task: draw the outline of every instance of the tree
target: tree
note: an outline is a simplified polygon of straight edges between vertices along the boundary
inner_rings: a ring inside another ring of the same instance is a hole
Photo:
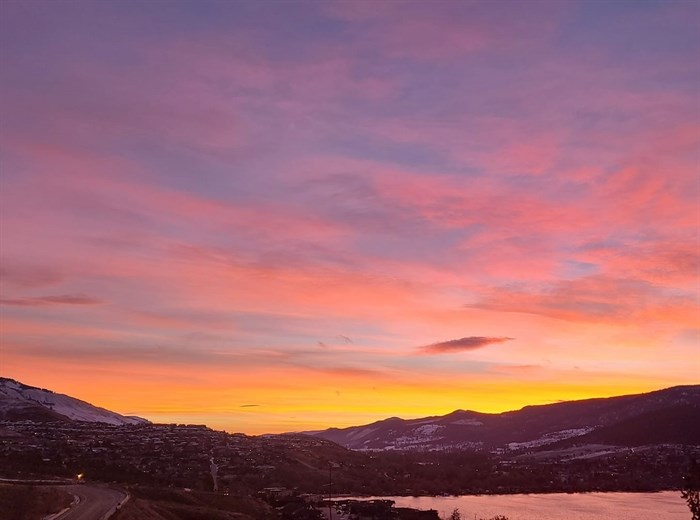
[[[700,520],[700,466],[695,459],[691,463],[690,472],[684,479],[684,484],[681,492],[681,496],[687,503],[692,515],[692,520]]]
[[[449,516],[447,520],[461,520],[461,514],[459,508],[455,508],[451,513]]]

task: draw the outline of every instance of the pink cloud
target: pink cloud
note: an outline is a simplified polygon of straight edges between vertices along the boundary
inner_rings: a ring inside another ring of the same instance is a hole
[[[659,286],[675,287],[679,289],[687,289],[691,287],[700,270],[700,252],[692,241],[679,240],[661,240],[638,244],[629,244],[625,247],[613,247],[601,245],[588,248],[581,252],[578,257],[584,260],[598,263],[611,273],[617,273],[628,278],[640,279]]]
[[[433,367],[422,375],[426,358],[405,355],[412,344],[432,353],[467,350],[487,381],[501,364],[518,363],[496,376],[568,379],[572,355],[593,373],[617,358],[635,358],[646,378],[662,366],[682,378],[690,371],[661,359],[668,352],[688,352],[690,341],[672,341],[697,323],[697,189],[698,108],[683,52],[666,28],[653,52],[635,52],[645,44],[648,25],[678,23],[686,18],[635,10],[635,24],[608,19],[592,28],[608,35],[607,41],[579,40],[574,4],[541,3],[524,9],[517,3],[404,4],[388,2],[334,2],[310,6],[293,37],[270,28],[293,29],[300,20],[267,10],[260,22],[231,30],[204,30],[187,16],[178,30],[138,34],[154,20],[132,20],[124,12],[100,28],[128,27],[133,39],[90,46],[61,9],[61,25],[42,12],[41,24],[13,27],[13,46],[30,33],[32,44],[8,62],[15,76],[3,84],[3,148],[8,153],[0,199],[2,244],[3,341],[20,369],[30,359],[58,363],[61,356],[97,370],[107,360],[125,370],[171,377],[190,364],[214,373],[222,389],[232,371],[257,385],[286,372],[288,388],[321,378],[331,387],[339,379],[355,384],[375,378],[436,385],[446,373],[471,372],[475,367],[432,358]],[[645,27],[644,37],[607,32],[606,25]],[[57,34],[70,34],[65,48],[47,48]],[[431,344],[437,332],[454,340]],[[461,338],[465,330],[477,330],[482,336]]]
[[[497,311],[538,314],[564,320],[588,322],[642,323],[648,320],[656,320],[688,326],[697,319],[697,298],[687,294],[673,294],[659,287],[635,279],[619,279],[602,276],[589,276],[574,280],[556,282],[541,288],[493,288],[483,291],[479,300],[472,306]]]

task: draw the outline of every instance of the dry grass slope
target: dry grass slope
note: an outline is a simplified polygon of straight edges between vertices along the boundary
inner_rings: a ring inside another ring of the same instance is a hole
[[[135,488],[130,490],[133,498],[112,520],[266,520],[275,518],[274,511],[266,504],[253,498],[247,497],[224,496],[219,494],[199,492],[188,492],[180,490],[148,488]]]
[[[69,493],[58,488],[42,486],[0,485],[0,511],[2,520],[39,520],[49,514],[57,512],[69,505],[73,498]]]

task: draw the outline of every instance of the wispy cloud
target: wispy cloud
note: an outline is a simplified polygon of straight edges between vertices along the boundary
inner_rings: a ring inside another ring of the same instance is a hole
[[[60,283],[64,277],[54,269],[44,266],[35,266],[23,265],[11,262],[7,259],[0,260],[0,282],[23,289],[28,289]]]
[[[0,21],[3,174],[0,195],[0,296],[4,364],[17,367],[17,378],[42,373],[68,383],[67,369],[80,372],[72,381],[81,383],[88,368],[120,366],[120,378],[132,371],[197,379],[215,393],[245,403],[309,403],[308,409],[338,409],[335,388],[348,400],[362,386],[387,408],[414,400],[391,386],[404,377],[428,393],[451,372],[469,373],[469,391],[477,391],[474,377],[569,382],[555,367],[582,366],[576,388],[584,388],[610,366],[624,366],[636,381],[695,382],[698,366],[676,360],[696,358],[698,313],[698,77],[697,2],[620,3],[613,14],[603,2],[345,2],[281,3],[273,10],[260,3],[202,1],[195,23],[188,1],[163,3],[164,12],[106,1],[94,10],[84,2],[8,2]],[[283,397],[265,390],[285,384]],[[223,371],[218,386],[210,378],[213,370]]]
[[[98,305],[104,303],[103,300],[79,294],[73,295],[56,295],[36,297],[16,298],[6,298],[0,299],[0,304],[4,305],[26,307],[32,307],[58,305]]]
[[[503,343],[515,339],[508,337],[493,337],[472,336],[451,340],[430,344],[419,348],[420,352],[427,354],[441,354],[468,351],[474,350],[495,344]]]

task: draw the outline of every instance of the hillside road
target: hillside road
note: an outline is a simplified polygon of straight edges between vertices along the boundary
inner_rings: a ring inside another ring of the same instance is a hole
[[[104,515],[125,498],[126,494],[122,491],[103,487],[87,485],[75,485],[71,486],[62,486],[62,489],[70,493],[79,497],[80,502],[55,520],[100,520]]]

